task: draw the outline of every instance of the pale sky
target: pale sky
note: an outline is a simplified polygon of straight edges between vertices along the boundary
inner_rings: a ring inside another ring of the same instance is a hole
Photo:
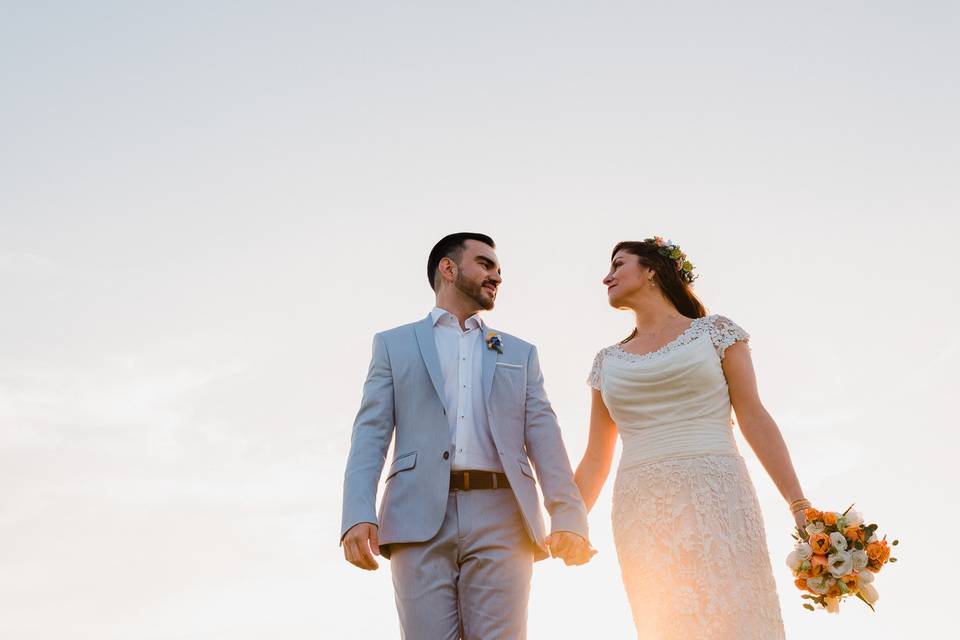
[[[711,311],[729,316],[749,331],[763,400],[783,431],[807,496],[823,509],[856,506],[900,542],[899,562],[878,575],[878,613],[851,601],[838,617],[805,611],[783,560],[791,546],[788,510],[749,448],[739,440],[760,497],[788,638],[818,633],[921,638],[953,623],[954,573],[933,537],[960,528],[956,507],[958,292],[955,268],[958,205],[960,8],[949,2],[805,3],[472,3],[146,3],[4,3],[0,15],[0,637],[12,640],[229,640],[399,637],[388,564],[369,574],[346,564],[338,547],[342,472],[374,332],[424,317],[434,303],[425,278],[425,256],[438,237],[461,229],[488,232],[497,242],[505,280],[490,325],[535,343],[573,464],[585,447],[589,393],[584,381],[596,351],[627,335],[632,318],[607,306],[601,280],[616,241],[664,234],[679,243],[699,267],[697,291]],[[610,484],[590,517],[597,560],[576,570],[548,561],[535,566],[530,612],[530,638],[634,638],[609,529]]]

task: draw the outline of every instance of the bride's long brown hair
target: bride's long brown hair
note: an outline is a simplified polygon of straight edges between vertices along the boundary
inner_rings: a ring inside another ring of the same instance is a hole
[[[641,265],[654,270],[654,280],[666,297],[681,314],[691,319],[703,317],[707,314],[705,307],[694,293],[690,284],[683,280],[676,266],[676,261],[660,254],[658,246],[654,242],[638,241],[623,241],[616,244],[611,254],[611,261],[621,251],[637,256]],[[636,335],[637,330],[635,329],[623,342],[628,341]]]

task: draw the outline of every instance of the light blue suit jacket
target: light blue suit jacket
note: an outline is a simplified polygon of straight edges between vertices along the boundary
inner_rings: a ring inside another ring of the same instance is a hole
[[[341,539],[352,526],[366,521],[377,525],[382,554],[389,558],[389,544],[428,541],[439,531],[446,511],[453,448],[442,398],[443,380],[433,334],[432,318],[428,315],[426,319],[377,334],[373,342],[373,353],[360,408],[353,426],[351,446],[345,473]],[[538,478],[553,531],[571,531],[588,538],[586,509],[575,483],[557,420],[544,390],[536,347],[511,335],[499,333],[503,354],[483,346],[482,376],[483,394],[493,439],[539,561],[549,555],[544,544],[545,530],[536,487]],[[396,442],[378,515],[376,509],[377,485],[392,437]],[[492,329],[484,325],[484,339]]]

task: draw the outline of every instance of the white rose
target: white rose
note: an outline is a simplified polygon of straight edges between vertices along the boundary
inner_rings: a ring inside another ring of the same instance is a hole
[[[828,556],[828,567],[831,574],[835,577],[840,577],[850,572],[852,568],[852,562],[851,553],[844,551],[839,551]]]
[[[851,509],[846,513],[845,520],[847,525],[851,525],[858,526],[863,524],[864,520],[862,514],[855,510]]]
[[[842,533],[838,532],[832,532],[829,536],[831,544],[837,551],[847,551],[847,541],[845,537]]]
[[[873,582],[875,577],[872,571],[866,570],[868,571],[862,571],[858,573],[858,582],[860,585],[869,584]]]
[[[798,555],[797,551],[791,551],[788,555],[786,559],[786,563],[789,568],[794,572],[798,570],[803,561]]]
[[[835,579],[823,575],[807,579],[807,585],[810,590],[817,594],[822,595],[828,592],[832,586],[836,583]]]
[[[879,598],[879,595],[875,587],[871,584],[867,583],[860,586],[860,593],[868,603],[872,605],[872,604],[876,603]]]
[[[867,541],[867,543],[869,543],[877,541],[878,539],[875,533],[871,534]]]
[[[868,560],[868,556],[864,550],[855,550],[851,552],[852,567],[854,572],[860,572],[867,566]]]
[[[824,531],[826,526],[821,522],[814,522],[806,525],[805,530],[807,534],[811,536]]]
[[[797,554],[801,560],[809,560],[812,555],[812,547],[806,542],[801,542],[796,545],[794,550]]]

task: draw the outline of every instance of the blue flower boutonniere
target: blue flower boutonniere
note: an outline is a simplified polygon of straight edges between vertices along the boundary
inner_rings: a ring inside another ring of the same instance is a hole
[[[498,334],[492,332],[487,335],[486,342],[487,348],[492,350],[496,350],[498,354],[503,354],[502,346],[502,342]]]

